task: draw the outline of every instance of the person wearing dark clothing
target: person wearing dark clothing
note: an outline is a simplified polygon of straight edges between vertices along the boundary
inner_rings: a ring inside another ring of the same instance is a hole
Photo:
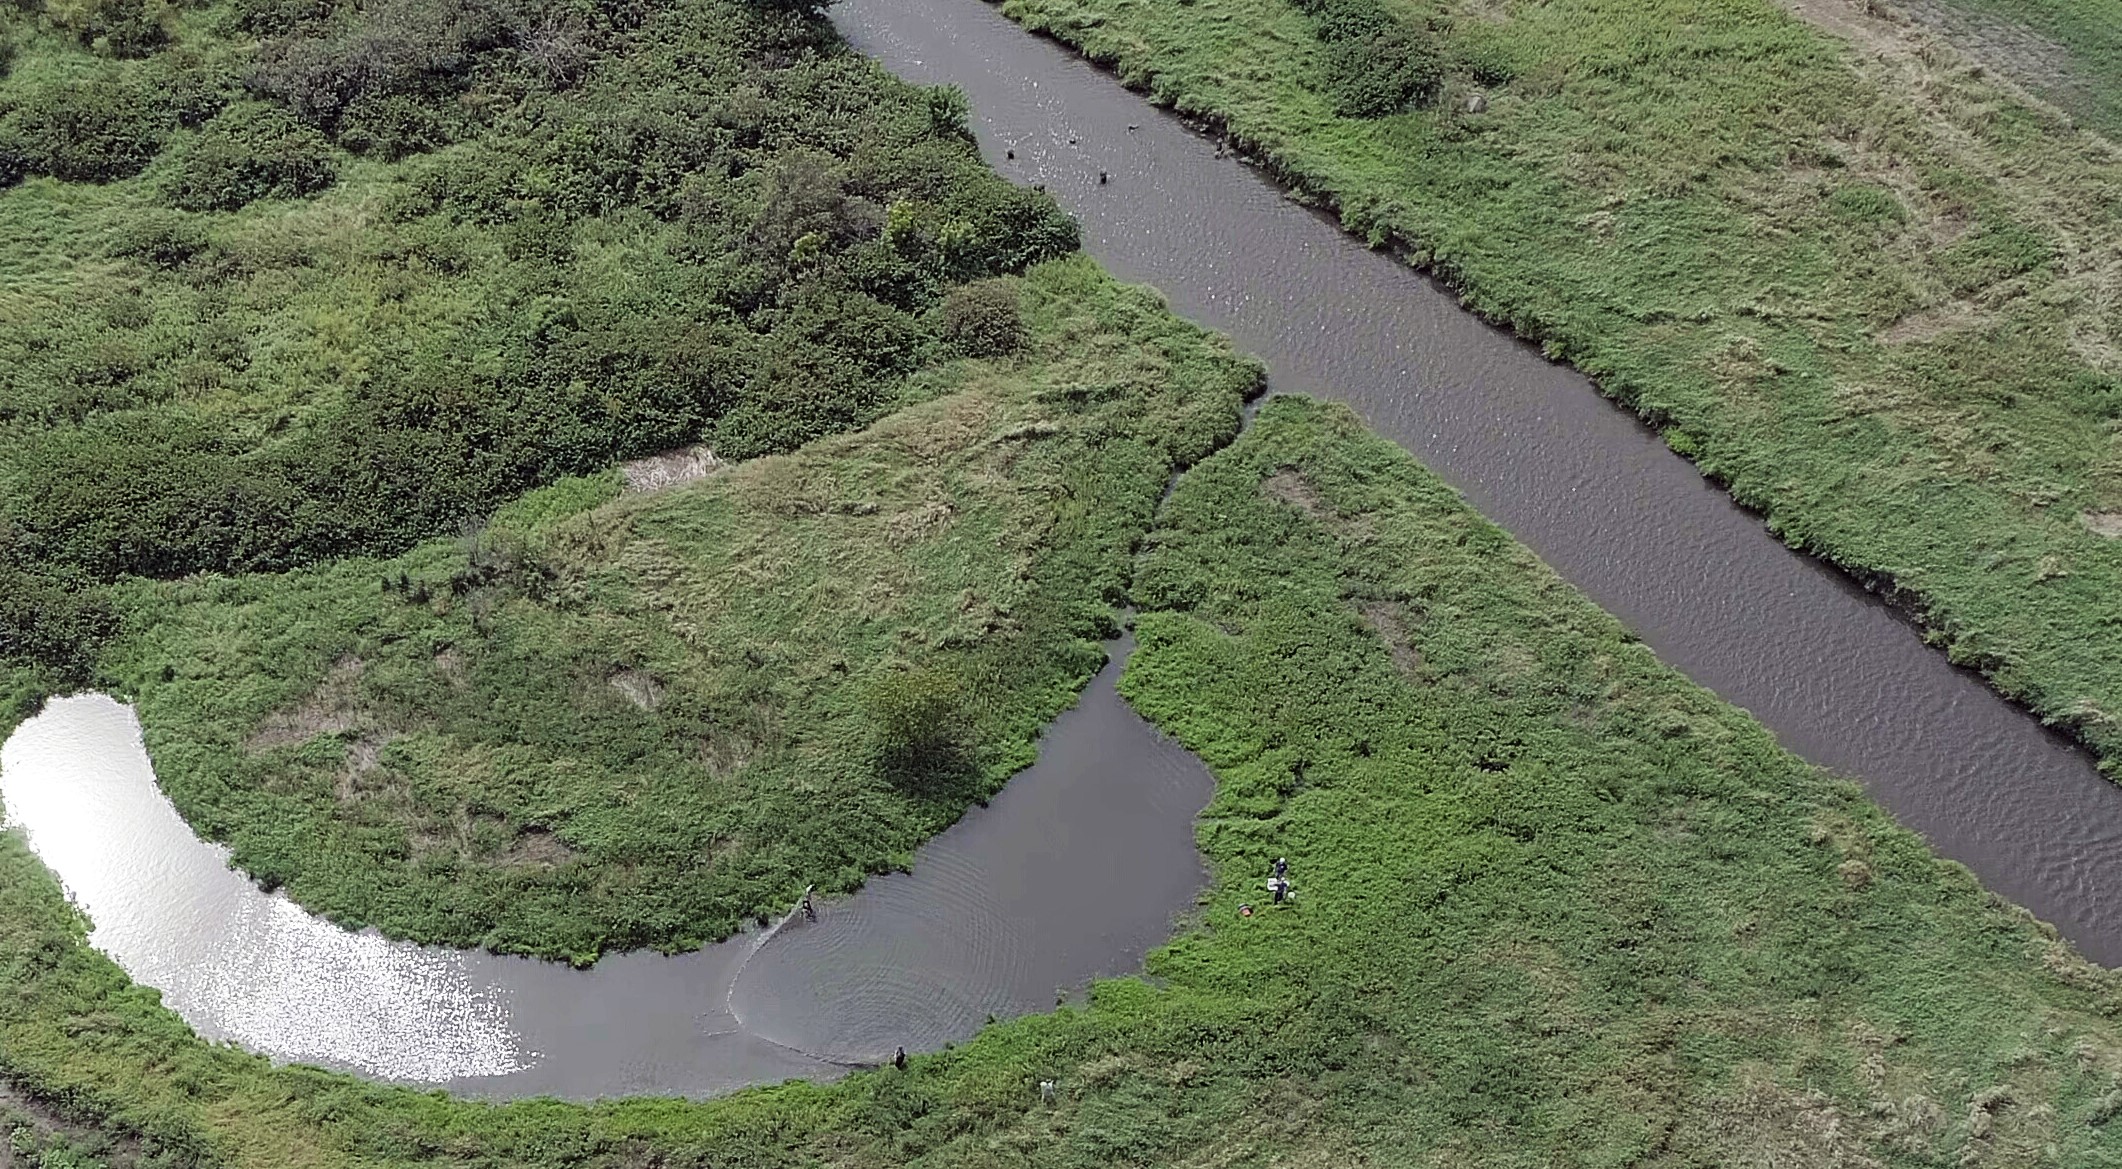
[[[1274,876],[1279,879],[1286,878],[1288,870],[1288,862],[1286,857],[1276,859],[1273,866]]]
[[[893,1062],[895,1068],[903,1071],[907,1066],[908,1059],[906,1051],[902,1046],[897,1049]]]

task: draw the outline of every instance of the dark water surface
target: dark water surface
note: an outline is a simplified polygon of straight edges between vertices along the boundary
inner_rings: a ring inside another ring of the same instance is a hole
[[[822,902],[816,923],[794,914],[771,929],[687,955],[619,954],[584,972],[521,958],[421,947],[340,929],[227,869],[227,850],[199,841],[158,789],[131,710],[102,695],[55,700],[0,747],[0,802],[94,924],[91,940],[203,1034],[276,1057],[486,1096],[708,1095],[796,1076],[821,1078],[968,1037],[987,1019],[1040,1011],[1093,977],[1131,972],[1191,905],[1205,877],[1191,827],[1214,787],[1200,762],[1146,725],[1113,691],[1129,643],[1121,640],[1078,704],[1048,728],[1036,764],[917,852],[913,873],[881,877],[847,900]]]
[[[1429,466],[1647,641],[1664,659],[1755,715],[1803,757],[1858,778],[1892,813],[1998,891],[2052,922],[2097,962],[2122,965],[2122,790],[2099,777],[2088,757],[1926,646],[1906,623],[1836,570],[1792,551],[1583,377],[1472,317],[1421,275],[1348,239],[1335,225],[1284,199],[1270,182],[1060,47],[1027,34],[980,0],[838,0],[832,15],[852,44],[911,81],[958,84],[969,94],[984,155],[1014,181],[1044,184],[1083,224],[1086,248],[1119,276],[1156,285],[1180,314],[1226,333],[1269,364],[1274,388],[1342,401]]]

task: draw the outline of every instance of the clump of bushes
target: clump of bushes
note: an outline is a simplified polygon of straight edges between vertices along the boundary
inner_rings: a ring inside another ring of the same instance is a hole
[[[320,132],[277,107],[253,102],[235,105],[210,121],[184,150],[166,184],[165,196],[174,207],[189,211],[234,210],[261,198],[300,198],[328,187],[337,179],[331,148]]]
[[[474,519],[535,485],[702,440],[732,460],[783,451],[869,423],[899,400],[901,380],[943,348],[941,301],[949,291],[1073,251],[1077,227],[1047,196],[996,179],[921,91],[886,80],[855,55],[817,47],[783,53],[783,34],[829,37],[795,19],[706,4],[658,9],[654,52],[608,59],[565,94],[537,96],[536,119],[495,121],[472,139],[403,166],[385,205],[393,230],[373,233],[364,252],[404,288],[478,272],[508,287],[493,312],[424,335],[411,358],[380,364],[356,394],[320,393],[294,432],[266,445],[203,426],[163,398],[171,378],[131,376],[158,360],[151,345],[67,345],[34,355],[37,386],[82,386],[63,398],[48,388],[0,406],[39,420],[0,452],[0,523],[13,523],[21,554],[97,579],[286,569],[356,552],[391,552]],[[276,232],[209,242],[191,213],[309,191],[330,181],[331,130],[314,118],[336,108],[341,145],[358,132],[330,85],[326,102],[304,108],[241,99],[174,146],[155,174],[167,207],[105,237],[106,252],[206,283],[299,264],[308,236]],[[405,12],[387,0],[370,12],[291,0],[253,5],[265,27],[360,56],[361,29]],[[639,248],[623,274],[573,259],[586,221],[622,210],[664,245]],[[360,102],[402,104],[412,126],[426,106],[457,110],[457,94],[394,93],[391,70],[355,78]],[[984,351],[1013,344],[1007,318],[958,308],[959,341]],[[196,347],[197,366],[240,369],[242,345]],[[143,91],[183,46],[126,69]],[[850,141],[840,101],[865,103],[868,133]],[[474,72],[519,53],[505,48],[463,65]],[[157,123],[173,135],[181,120],[164,108]],[[846,94],[827,103],[779,95]],[[596,15],[580,35],[608,32]]]
[[[102,592],[81,581],[46,572],[30,571],[0,558],[0,663],[30,663],[49,669],[61,684],[80,684],[88,679],[99,650],[116,628],[116,616]]]
[[[106,247],[112,257],[135,260],[153,267],[167,269],[179,266],[206,249],[209,242],[203,228],[188,216],[170,211],[145,210],[127,218],[111,232]]]
[[[968,707],[963,688],[954,676],[938,669],[917,667],[889,671],[872,683],[865,699],[872,737],[872,745],[880,772],[899,786],[921,787],[956,775],[964,769],[966,747],[969,740]]]
[[[167,6],[158,0],[50,0],[45,7],[46,18],[54,25],[72,34],[82,46],[103,55],[121,58],[147,57],[167,43],[168,36],[162,20]]]
[[[166,104],[116,73],[98,79],[38,87],[0,119],[0,153],[19,174],[43,175],[68,181],[105,182],[135,176],[160,152],[175,123]]]
[[[1021,312],[1019,282],[1010,276],[975,281],[953,289],[945,295],[940,311],[942,336],[961,353],[970,357],[994,357],[1016,352],[1025,346],[1028,334]]]
[[[1380,0],[1297,0],[1298,6],[1316,19],[1315,33],[1325,47],[1324,82],[1338,112],[1344,116],[1366,118],[1387,116],[1433,99],[1442,85],[1443,68],[1427,28],[1415,28],[1386,9]]]
[[[447,138],[442,116],[446,98],[463,91],[489,55],[513,46],[528,30],[522,9],[503,0],[389,0],[333,20],[290,20],[291,33],[264,46],[252,88],[279,101],[308,122],[348,144],[399,155]]]

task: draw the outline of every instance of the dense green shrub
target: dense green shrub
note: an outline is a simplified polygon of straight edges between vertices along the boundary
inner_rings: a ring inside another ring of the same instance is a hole
[[[433,101],[459,92],[471,79],[483,56],[512,45],[523,28],[523,9],[504,0],[386,0],[325,22],[300,22],[289,34],[264,46],[252,83],[256,89],[283,102],[302,117],[329,132],[338,133],[344,120],[356,115],[366,137],[386,142],[399,141],[377,127],[405,114],[390,98],[411,97]]]
[[[1325,76],[1337,112],[1349,117],[1370,118],[1387,116],[1433,99],[1443,79],[1436,51],[1414,31],[1397,26],[1371,37],[1333,42],[1327,48]]]
[[[425,98],[409,94],[369,93],[350,102],[336,126],[336,140],[349,151],[390,161],[437,149],[456,140],[462,121]]]
[[[917,667],[889,671],[871,684],[865,697],[865,708],[871,724],[872,744],[881,771],[898,784],[920,786],[948,776],[963,766],[969,727],[966,695],[957,677],[936,668]]]
[[[941,306],[941,334],[963,354],[975,357],[994,357],[1014,352],[1023,347],[1027,336],[1020,305],[1021,293],[1017,280],[1005,277],[978,281],[956,288],[946,295]]]
[[[1323,82],[1339,113],[1349,117],[1372,118],[1395,113],[1434,98],[1442,79],[1442,64],[1426,30],[1416,28],[1387,9],[1380,0],[1296,0],[1299,7],[1314,17],[1317,36],[1325,47]]]
[[[163,20],[167,5],[157,0],[52,0],[45,5],[45,17],[54,25],[72,34],[81,45],[103,55],[122,58],[146,57],[169,41]]]
[[[997,180],[922,90],[896,83],[798,17],[709,3],[665,9],[640,33],[615,32],[635,17],[584,8],[584,43],[630,45],[556,93],[534,78],[511,90],[515,113],[462,122],[456,84],[495,80],[515,48],[478,49],[510,12],[465,4],[420,14],[400,6],[292,8],[258,20],[320,63],[325,103],[242,101],[206,124],[157,170],[162,200],[204,212],[315,189],[331,177],[324,125],[335,116],[340,141],[385,156],[435,145],[470,126],[474,139],[382,172],[381,215],[351,253],[318,244],[298,219],[266,231],[233,225],[209,247],[202,223],[164,209],[115,209],[103,251],[145,265],[152,288],[119,318],[83,320],[56,303],[46,306],[53,339],[0,379],[0,415],[23,427],[0,453],[1,510],[36,558],[96,577],[289,568],[355,552],[392,552],[473,519],[535,484],[706,439],[731,459],[782,451],[871,422],[898,400],[899,380],[931,358],[946,290],[1072,251],[1077,229],[1047,197]],[[297,368],[269,352],[259,372],[240,337],[276,329],[275,307],[243,299],[255,280],[327,293],[352,265],[395,301],[425,297],[463,310]],[[268,441],[241,427],[220,431],[171,404],[203,386],[238,402],[271,379],[270,394],[297,393],[291,427]],[[286,46],[264,50],[268,95],[298,54]],[[126,68],[143,79],[201,46],[187,44]],[[220,99],[226,66],[201,66],[200,104]],[[432,49],[458,65],[397,68]],[[900,208],[907,232],[888,240],[888,208]],[[385,108],[397,119],[387,136],[368,138]],[[342,72],[359,95],[336,106]]]
[[[0,154],[11,155],[22,172],[72,181],[103,182],[130,177],[145,168],[163,146],[174,125],[171,110],[159,99],[115,72],[96,79],[40,86],[0,118]]]
[[[209,240],[203,227],[189,215],[171,211],[161,211],[134,216],[115,227],[108,238],[107,251],[111,256],[136,260],[157,268],[172,268],[189,260],[207,248]]]
[[[179,127],[198,128],[214,117],[244,91],[239,69],[222,55],[205,52],[191,46],[176,46],[159,53],[147,61],[131,66],[128,75],[136,86],[154,95],[155,101]]]
[[[233,106],[208,123],[182,151],[165,189],[170,204],[190,211],[233,210],[258,199],[302,197],[330,186],[337,178],[331,148],[320,132],[275,106],[252,102]]]
[[[29,663],[46,668],[64,684],[78,684],[89,677],[98,651],[116,627],[115,616],[102,592],[84,581],[37,573],[0,559],[0,663]]]

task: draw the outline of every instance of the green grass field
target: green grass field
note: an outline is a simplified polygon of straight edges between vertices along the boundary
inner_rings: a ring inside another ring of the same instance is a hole
[[[1209,760],[1220,784],[1199,833],[1216,878],[1200,919],[1148,962],[1152,979],[1100,983],[1088,1005],[992,1026],[950,1051],[827,1087],[793,1084],[710,1102],[475,1105],[294,1069],[201,1043],[82,941],[82,926],[16,836],[0,843],[0,1069],[46,1115],[94,1123],[177,1166],[758,1166],[1720,1165],[2122,1164],[2122,987],[1893,824],[1852,786],[1795,760],[1748,718],[1677,674],[1409,459],[1340,409],[1282,397],[1238,441],[1183,477],[1138,561],[1139,647],[1122,684],[1136,706]],[[1296,903],[1243,918],[1276,854],[1292,858]],[[1037,1080],[1058,1081],[1055,1103],[1041,1103]]]
[[[394,560],[349,560],[313,572],[133,585],[119,594],[124,627],[103,672],[136,700],[161,783],[193,825],[232,844],[243,870],[336,919],[426,941],[588,961],[607,949],[691,948],[734,932],[749,916],[785,909],[809,883],[837,893],[910,858],[913,848],[1032,760],[1034,739],[1102,662],[1134,550],[1170,475],[1229,440],[1258,368],[1081,258],[1043,266],[1004,290],[1023,301],[1024,349],[996,360],[943,362],[909,383],[910,405],[866,431],[720,469],[693,484],[619,496],[616,475],[563,482],[503,508],[477,537],[437,540]],[[899,766],[880,737],[902,713],[930,721],[932,757]]]
[[[1348,229],[1440,271],[1476,310],[1542,342],[1647,419],[1791,543],[1897,591],[1956,660],[1984,669],[2000,688],[2093,745],[2111,776],[2122,771],[2122,366],[2117,152],[1948,62],[1854,54],[1767,0],[1560,0],[1544,4],[1457,0],[1007,0],[1005,13],[1083,50],[1162,102],[1220,123],[1278,174],[1338,209]],[[1398,38],[1384,57],[1361,53],[1383,30]],[[2088,0],[2087,19],[2116,7]]]
[[[1981,63],[2021,82],[2036,93],[2111,137],[2122,141],[2122,9],[2111,0],[1945,0],[1940,6],[1962,15],[1962,23],[1974,33],[1949,38]]]

